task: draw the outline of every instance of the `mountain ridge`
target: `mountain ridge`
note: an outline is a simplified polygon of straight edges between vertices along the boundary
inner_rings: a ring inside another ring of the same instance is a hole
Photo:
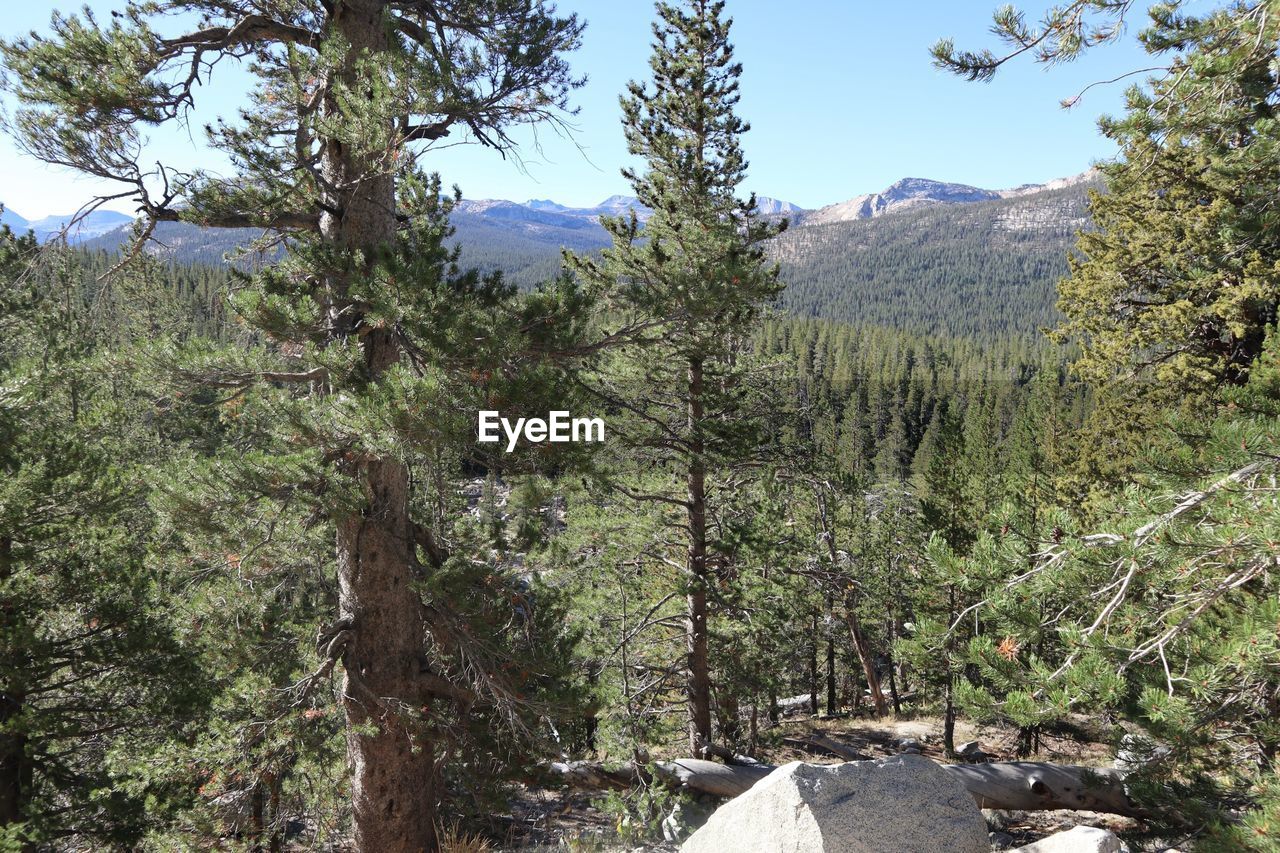
[[[1090,227],[1086,191],[1098,183],[1097,174],[1087,173],[1053,181],[996,191],[917,178],[900,181],[880,193],[884,203],[868,205],[876,215],[846,219],[813,217],[812,211],[790,214],[796,224],[766,246],[787,284],[778,306],[789,314],[948,335],[999,333],[1024,336],[1057,322],[1054,286],[1067,271],[1066,259],[1078,231]],[[546,198],[522,203],[503,200],[463,200],[451,214],[452,242],[462,246],[461,265],[499,274],[519,287],[530,288],[561,275],[563,249],[589,255],[609,246],[611,237],[599,224],[599,216],[636,208],[635,198],[615,195],[590,208],[571,208]],[[262,234],[260,229],[216,230],[167,221],[158,225],[150,251],[167,259],[215,264]],[[117,251],[128,233],[119,229],[84,242],[90,250]],[[247,256],[233,261],[243,268],[272,262],[279,247],[264,256]],[[765,200],[762,211],[787,208]]]
[[[1090,170],[1074,176],[1002,190],[992,190],[959,183],[912,177],[903,178],[877,193],[868,193],[816,209],[810,209],[770,196],[757,196],[756,210],[767,217],[790,217],[797,228],[873,218],[934,205],[968,204],[1020,197],[1072,186],[1096,178],[1096,171]],[[634,197],[616,194],[591,207],[571,207],[549,199],[531,199],[523,203],[502,199],[462,199],[454,210],[454,223],[461,233],[483,225],[512,229],[537,242],[561,240],[564,247],[579,250],[597,248],[607,244],[607,235],[598,222],[601,216],[620,216],[634,212],[643,223],[653,213]],[[89,214],[68,237],[72,243],[92,243],[94,248],[115,248],[125,241],[133,219],[119,212],[100,210]],[[54,215],[30,222],[6,207],[2,220],[17,231],[33,230],[42,242],[59,233],[72,216]],[[183,230],[192,226],[165,229],[188,249],[202,242]],[[228,233],[206,235],[209,246],[227,244],[220,236],[242,237],[238,230]]]
[[[800,225],[816,225],[867,219],[937,204],[965,204],[1019,197],[1071,187],[1098,179],[1096,169],[1090,169],[1082,173],[1037,184],[1026,184],[1006,190],[989,190],[965,184],[910,177],[901,179],[880,192],[865,194],[811,211],[800,213]]]
[[[7,225],[15,232],[21,234],[32,231],[40,242],[44,242],[66,231],[67,240],[73,244],[86,241],[118,229],[127,230],[134,220],[128,215],[108,210],[93,210],[68,229],[68,225],[76,218],[74,214],[57,214],[30,221],[6,205],[0,216],[0,224]]]

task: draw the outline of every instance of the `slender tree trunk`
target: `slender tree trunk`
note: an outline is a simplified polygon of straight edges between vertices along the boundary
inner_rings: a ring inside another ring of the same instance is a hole
[[[818,614],[815,610],[812,616],[809,649],[809,689],[811,712],[812,716],[818,716],[820,707],[818,696],[818,627]]]
[[[891,666],[888,671],[889,673],[889,683],[890,695],[895,715],[901,713],[901,701],[896,682],[894,667]]]
[[[827,625],[827,716],[831,717],[835,716],[838,705],[836,698],[836,640],[831,629],[833,616],[832,612],[835,607],[832,594],[827,592],[827,611],[823,616],[823,625]]]
[[[836,674],[836,657],[833,637],[828,636],[827,641],[825,667],[826,665],[826,713],[830,716],[836,715],[838,711]]]
[[[411,583],[413,555],[409,476],[406,466],[398,459],[359,456],[344,463],[344,470],[358,485],[362,506],[335,519],[340,615],[353,634],[344,653],[343,703],[347,722],[347,746],[356,848],[367,853],[436,850],[437,777],[433,742],[407,715],[428,703],[420,675],[423,638],[420,598]],[[391,243],[395,236],[395,186],[389,163],[376,163],[341,140],[322,139],[321,166],[329,197],[320,221],[323,238],[343,249],[363,251],[367,261],[378,247]],[[361,312],[349,302],[348,274],[339,272],[329,276],[331,320],[336,339],[359,338],[368,378],[376,383],[401,360],[400,347],[391,329],[363,327]],[[379,51],[387,47],[383,0],[345,0],[337,5],[331,24],[349,46],[350,61],[336,76],[357,93],[364,86],[353,66],[362,50]],[[332,90],[323,107],[331,114],[339,109]]]
[[[862,666],[876,715],[883,716],[888,712],[888,704],[883,692],[870,648],[863,633],[852,600],[846,604],[846,621],[852,641]]]
[[[949,634],[944,647],[944,662],[947,672],[944,694],[944,725],[943,736],[944,754],[949,758],[953,758],[955,754],[955,739],[954,735],[956,716],[954,697],[955,676],[952,669],[953,642]],[[949,623],[954,621],[957,604],[955,586],[950,586],[949,591]]]
[[[688,388],[687,425],[690,437],[690,453],[687,474],[687,505],[688,541],[687,568],[689,585],[686,626],[688,680],[687,685],[689,742],[694,755],[704,755],[704,748],[712,744],[710,699],[711,685],[709,665],[707,610],[706,476],[702,431],[703,414],[703,366],[700,359],[692,358],[688,365]]]
[[[887,713],[887,704],[881,688],[873,657],[861,629],[856,611],[856,585],[847,591],[845,598],[845,620],[865,675],[877,715],[881,716]],[[817,493],[819,519],[830,556],[833,572],[839,565],[839,554],[836,543],[834,524],[829,517],[825,494],[820,488]]]
[[[888,670],[890,696],[895,714],[901,714],[901,704],[896,675],[898,666],[894,663],[892,654],[890,654]],[[894,649],[897,634],[896,629],[896,618],[890,617],[888,624],[888,646],[890,650]]]
[[[725,745],[733,748],[741,734],[740,703],[736,695],[721,689],[716,694],[717,717],[719,721],[721,738]]]

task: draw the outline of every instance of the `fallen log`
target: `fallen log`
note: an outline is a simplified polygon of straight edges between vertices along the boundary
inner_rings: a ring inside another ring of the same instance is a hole
[[[981,808],[1026,811],[1064,809],[1086,810],[1135,817],[1149,816],[1145,812],[1132,804],[1124,790],[1121,775],[1115,770],[1037,762],[997,762],[978,765],[941,765],[944,770],[955,774]],[[698,759],[681,759],[658,764],[659,775],[667,781],[698,792],[731,799],[744,792],[775,768],[767,765],[736,767]]]
[[[571,762],[552,762],[548,769],[559,777],[564,784],[571,788],[598,790],[603,789],[612,789],[625,790],[650,779],[647,771],[632,762],[617,768],[608,768],[598,762],[578,761]]]
[[[1095,768],[1039,762],[993,762],[973,765],[944,765],[944,769],[957,775],[981,808],[1015,810],[1073,809],[1110,813],[1142,818],[1145,813],[1132,804],[1123,787],[1123,774],[1110,768]]]
[[[815,732],[803,737],[782,737],[782,743],[787,746],[813,754],[834,756],[849,761],[871,760],[872,756],[867,755],[848,745],[819,733]]]
[[[658,775],[669,783],[703,793],[730,799],[744,792],[775,769],[772,765],[748,765],[732,766],[701,759],[679,759],[669,762],[661,762],[656,765]]]

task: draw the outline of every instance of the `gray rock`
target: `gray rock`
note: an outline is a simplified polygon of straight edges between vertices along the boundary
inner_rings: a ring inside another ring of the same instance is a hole
[[[904,753],[914,753],[918,754],[922,751],[922,746],[920,741],[914,738],[906,738],[899,741],[898,748]]]
[[[745,793],[719,808],[680,848],[683,853],[879,853],[891,847],[897,853],[987,853],[990,849],[986,825],[981,813],[964,787],[936,764],[922,756],[902,755],[879,760],[823,765],[795,762],[779,767]]]
[[[1125,848],[1119,838],[1108,830],[1086,826],[1077,826],[1070,830],[1054,834],[1031,844],[1016,848],[1015,853],[1120,853]]]
[[[988,756],[982,749],[979,742],[975,740],[963,743],[957,747],[956,752],[958,756],[967,760],[979,760]]]
[[[989,834],[989,842],[993,850],[1006,850],[1012,847],[1016,842],[1014,837],[1008,833],[1001,831],[996,831]]]

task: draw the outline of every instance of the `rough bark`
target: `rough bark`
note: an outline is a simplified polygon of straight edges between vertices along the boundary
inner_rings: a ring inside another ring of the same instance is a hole
[[[425,703],[419,675],[422,638],[419,597],[411,585],[413,527],[409,512],[410,490],[407,468],[397,459],[364,457],[350,462],[347,471],[358,482],[365,503],[357,512],[335,519],[340,612],[352,631],[344,656],[343,702],[347,726],[347,746],[356,847],[363,851],[416,851],[436,849],[436,778],[433,746],[404,713]],[[382,168],[334,138],[322,141],[322,172],[335,197],[327,199],[320,223],[322,237],[340,247],[370,253],[395,239],[395,179]],[[348,298],[348,282],[338,273],[329,278],[331,319],[336,337],[358,334],[370,381],[377,382],[402,356],[390,329],[359,329],[362,318]],[[347,0],[337,6],[331,23],[350,46],[352,60],[364,49],[377,53],[387,47],[382,0]],[[338,71],[356,91],[360,84],[352,67]],[[324,106],[330,113],[339,110],[332,98]]]
[[[699,756],[712,743],[710,698],[711,686],[709,663],[707,615],[706,473],[701,429],[704,416],[703,390],[703,366],[701,360],[694,358],[688,362],[688,427],[690,435],[690,453],[687,474],[687,519],[689,540],[687,558],[689,581],[686,618],[688,730],[690,749]]]

